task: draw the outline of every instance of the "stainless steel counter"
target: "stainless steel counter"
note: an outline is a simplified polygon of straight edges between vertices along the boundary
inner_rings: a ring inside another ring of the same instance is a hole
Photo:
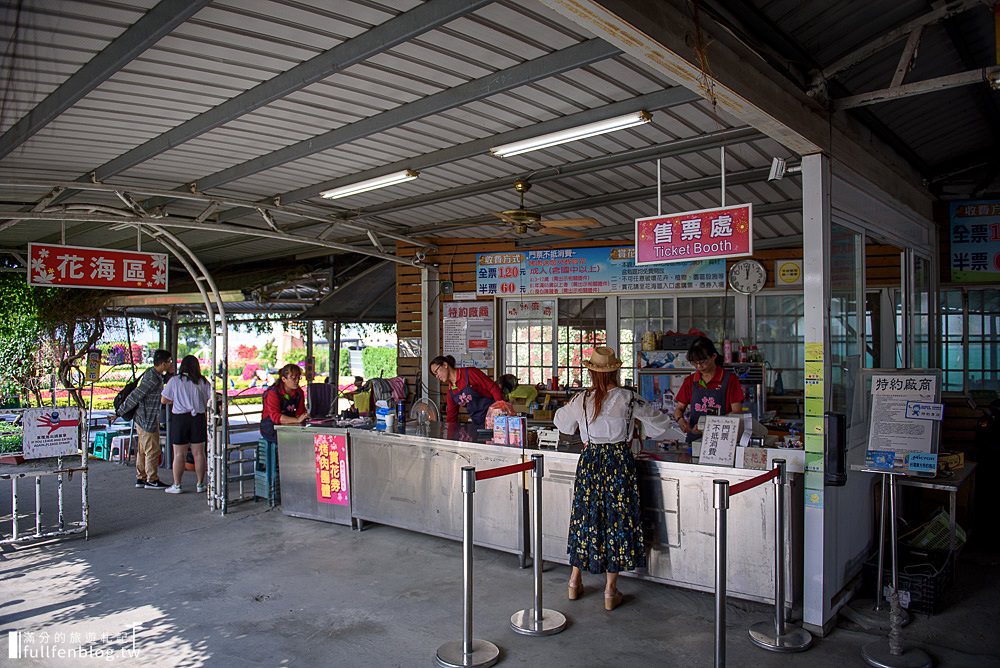
[[[286,515],[352,526],[351,498],[353,485],[350,480],[350,437],[346,429],[326,428],[321,429],[293,426],[277,426],[279,473],[282,512]],[[319,433],[346,437],[348,441],[346,455],[347,461],[340,464],[349,470],[345,478],[348,482],[348,496],[346,504],[321,502],[321,487],[317,473],[317,458],[315,437]]]
[[[352,507],[356,518],[455,539],[462,540],[463,496],[461,488],[461,468],[469,465],[481,470],[521,463],[521,449],[483,444],[493,434],[469,428],[452,429],[450,433],[440,422],[420,428],[401,429],[392,433],[351,430]],[[516,554],[523,563],[525,556],[525,495],[522,475],[509,475],[477,482],[474,497],[475,512],[473,526],[474,544]]]
[[[527,461],[533,451],[545,454],[545,477],[543,483],[544,559],[567,564],[567,534],[580,443],[540,451],[485,444],[492,434],[469,427],[434,423],[422,427],[408,426],[391,433],[349,429],[350,513],[355,518],[458,540],[462,538],[461,467],[471,465],[480,470]],[[659,455],[665,461],[639,460],[644,523],[652,527],[648,566],[633,576],[702,591],[714,591],[714,519],[712,479],[725,478],[734,483],[751,478],[762,472],[689,463],[687,455]],[[773,603],[774,485],[770,482],[732,498],[729,514],[729,595],[746,599]],[[518,555],[523,563],[527,549],[527,501],[525,478],[518,474],[478,482],[475,495],[474,543]],[[343,430],[309,427],[279,429],[283,507],[288,514],[319,519],[324,510],[313,501],[303,506],[299,502],[315,499],[315,464],[286,466],[286,460],[298,461],[300,456],[286,451],[307,450],[312,455],[311,434]],[[802,525],[802,476],[790,473],[786,551],[792,566],[792,580],[786,586],[788,604],[801,601]],[[335,512],[328,521],[350,523]],[[287,483],[290,474],[303,484]]]

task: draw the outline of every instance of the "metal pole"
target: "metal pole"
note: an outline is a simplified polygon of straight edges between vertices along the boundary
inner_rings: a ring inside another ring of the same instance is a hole
[[[882,604],[883,600],[883,588],[884,550],[885,542],[886,520],[887,492],[885,476],[883,476],[881,483],[879,542],[878,555],[877,585],[874,610],[880,612],[883,608]]]
[[[726,609],[725,610],[726,588],[727,511],[729,507],[729,481],[717,479],[712,482],[714,486],[713,505],[716,510],[715,591],[715,668],[724,668],[726,663],[725,641]]]
[[[61,472],[57,477],[57,489],[58,511],[58,526],[60,531],[64,530],[65,526],[64,519],[63,477],[63,474]],[[63,468],[63,461],[62,457],[57,457],[57,469],[62,470]]]
[[[81,500],[82,516],[81,518],[85,540],[89,540],[89,438],[81,438],[81,467],[83,470],[81,473]],[[131,443],[131,433],[130,435],[130,445]],[[134,426],[134,423],[129,424]]]
[[[775,460],[774,464],[779,470],[778,476],[774,480],[775,504],[775,536],[776,540],[775,551],[775,630],[778,638],[784,635],[785,629],[784,619],[785,603],[784,569],[785,565],[785,529],[784,522],[785,516],[784,499],[786,471],[784,460]]]
[[[37,536],[41,534],[41,477],[36,475],[35,480],[35,535]]]
[[[809,632],[801,628],[785,629],[785,585],[786,569],[785,546],[785,499],[787,480],[786,462],[782,459],[775,459],[774,464],[779,474],[773,479],[775,498],[775,611],[773,625],[767,621],[755,623],[748,629],[751,642],[764,649],[777,652],[792,652],[803,651],[811,645],[812,637]]]
[[[544,475],[544,455],[534,454],[530,456],[534,465],[532,472],[532,501],[533,543],[534,609],[524,609],[514,613],[511,618],[511,629],[517,633],[534,636],[551,635],[563,631],[566,625],[566,617],[560,612],[543,608],[542,579],[543,560],[542,509],[542,479]]]
[[[461,643],[455,642],[446,643],[438,649],[436,657],[438,665],[448,668],[488,667],[494,665],[498,660],[499,650],[495,645],[487,641],[473,639],[472,633],[473,591],[472,569],[473,565],[473,498],[476,482],[474,466],[463,466],[462,471],[462,490],[464,497],[463,562],[463,639]]]
[[[862,657],[869,665],[881,668],[931,668],[932,662],[929,655],[921,649],[912,647],[904,648],[901,630],[904,610],[899,606],[898,585],[897,538],[896,515],[896,473],[886,472],[883,479],[888,483],[888,490],[890,541],[890,564],[892,576],[892,586],[889,598],[890,610],[889,620],[890,624],[888,639],[882,639],[869,643],[862,647]]]
[[[18,478],[14,476],[11,477],[12,487],[12,539],[17,540],[19,535],[18,526],[18,505],[17,482]]]

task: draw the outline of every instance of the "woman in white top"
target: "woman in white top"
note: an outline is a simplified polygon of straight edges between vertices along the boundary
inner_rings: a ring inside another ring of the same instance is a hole
[[[191,354],[182,359],[178,374],[170,379],[164,387],[160,401],[171,406],[169,438],[173,447],[173,470],[174,484],[163,491],[172,494],[182,493],[181,481],[185,468],[187,452],[190,447],[194,461],[197,481],[197,493],[205,492],[207,488],[205,484],[207,427],[206,409],[212,393],[210,383],[201,374],[198,359]]]
[[[596,574],[606,573],[605,610],[613,610],[622,602],[622,593],[617,590],[618,573],[644,566],[646,561],[640,522],[640,506],[635,461],[629,446],[634,418],[642,421],[647,437],[655,438],[666,433],[670,425],[668,418],[631,392],[618,386],[618,375],[622,363],[611,348],[602,346],[594,349],[589,361],[582,362],[590,372],[593,388],[578,395],[554,414],[554,424],[562,433],[574,433],[578,429],[585,446],[578,462],[569,532],[568,551],[572,571],[568,585],[568,598],[575,601],[583,592],[582,569]]]

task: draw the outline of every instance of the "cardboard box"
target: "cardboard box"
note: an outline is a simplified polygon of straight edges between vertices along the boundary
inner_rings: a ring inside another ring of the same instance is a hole
[[[943,451],[938,454],[938,460],[937,465],[938,471],[948,471],[964,468],[964,452],[959,452]]]

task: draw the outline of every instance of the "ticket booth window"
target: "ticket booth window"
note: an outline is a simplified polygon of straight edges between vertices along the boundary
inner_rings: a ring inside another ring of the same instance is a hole
[[[575,387],[590,386],[589,377],[582,363],[590,357],[593,348],[607,344],[607,320],[606,297],[562,298],[558,300],[558,332],[557,347],[558,375],[560,384],[567,387]]]

